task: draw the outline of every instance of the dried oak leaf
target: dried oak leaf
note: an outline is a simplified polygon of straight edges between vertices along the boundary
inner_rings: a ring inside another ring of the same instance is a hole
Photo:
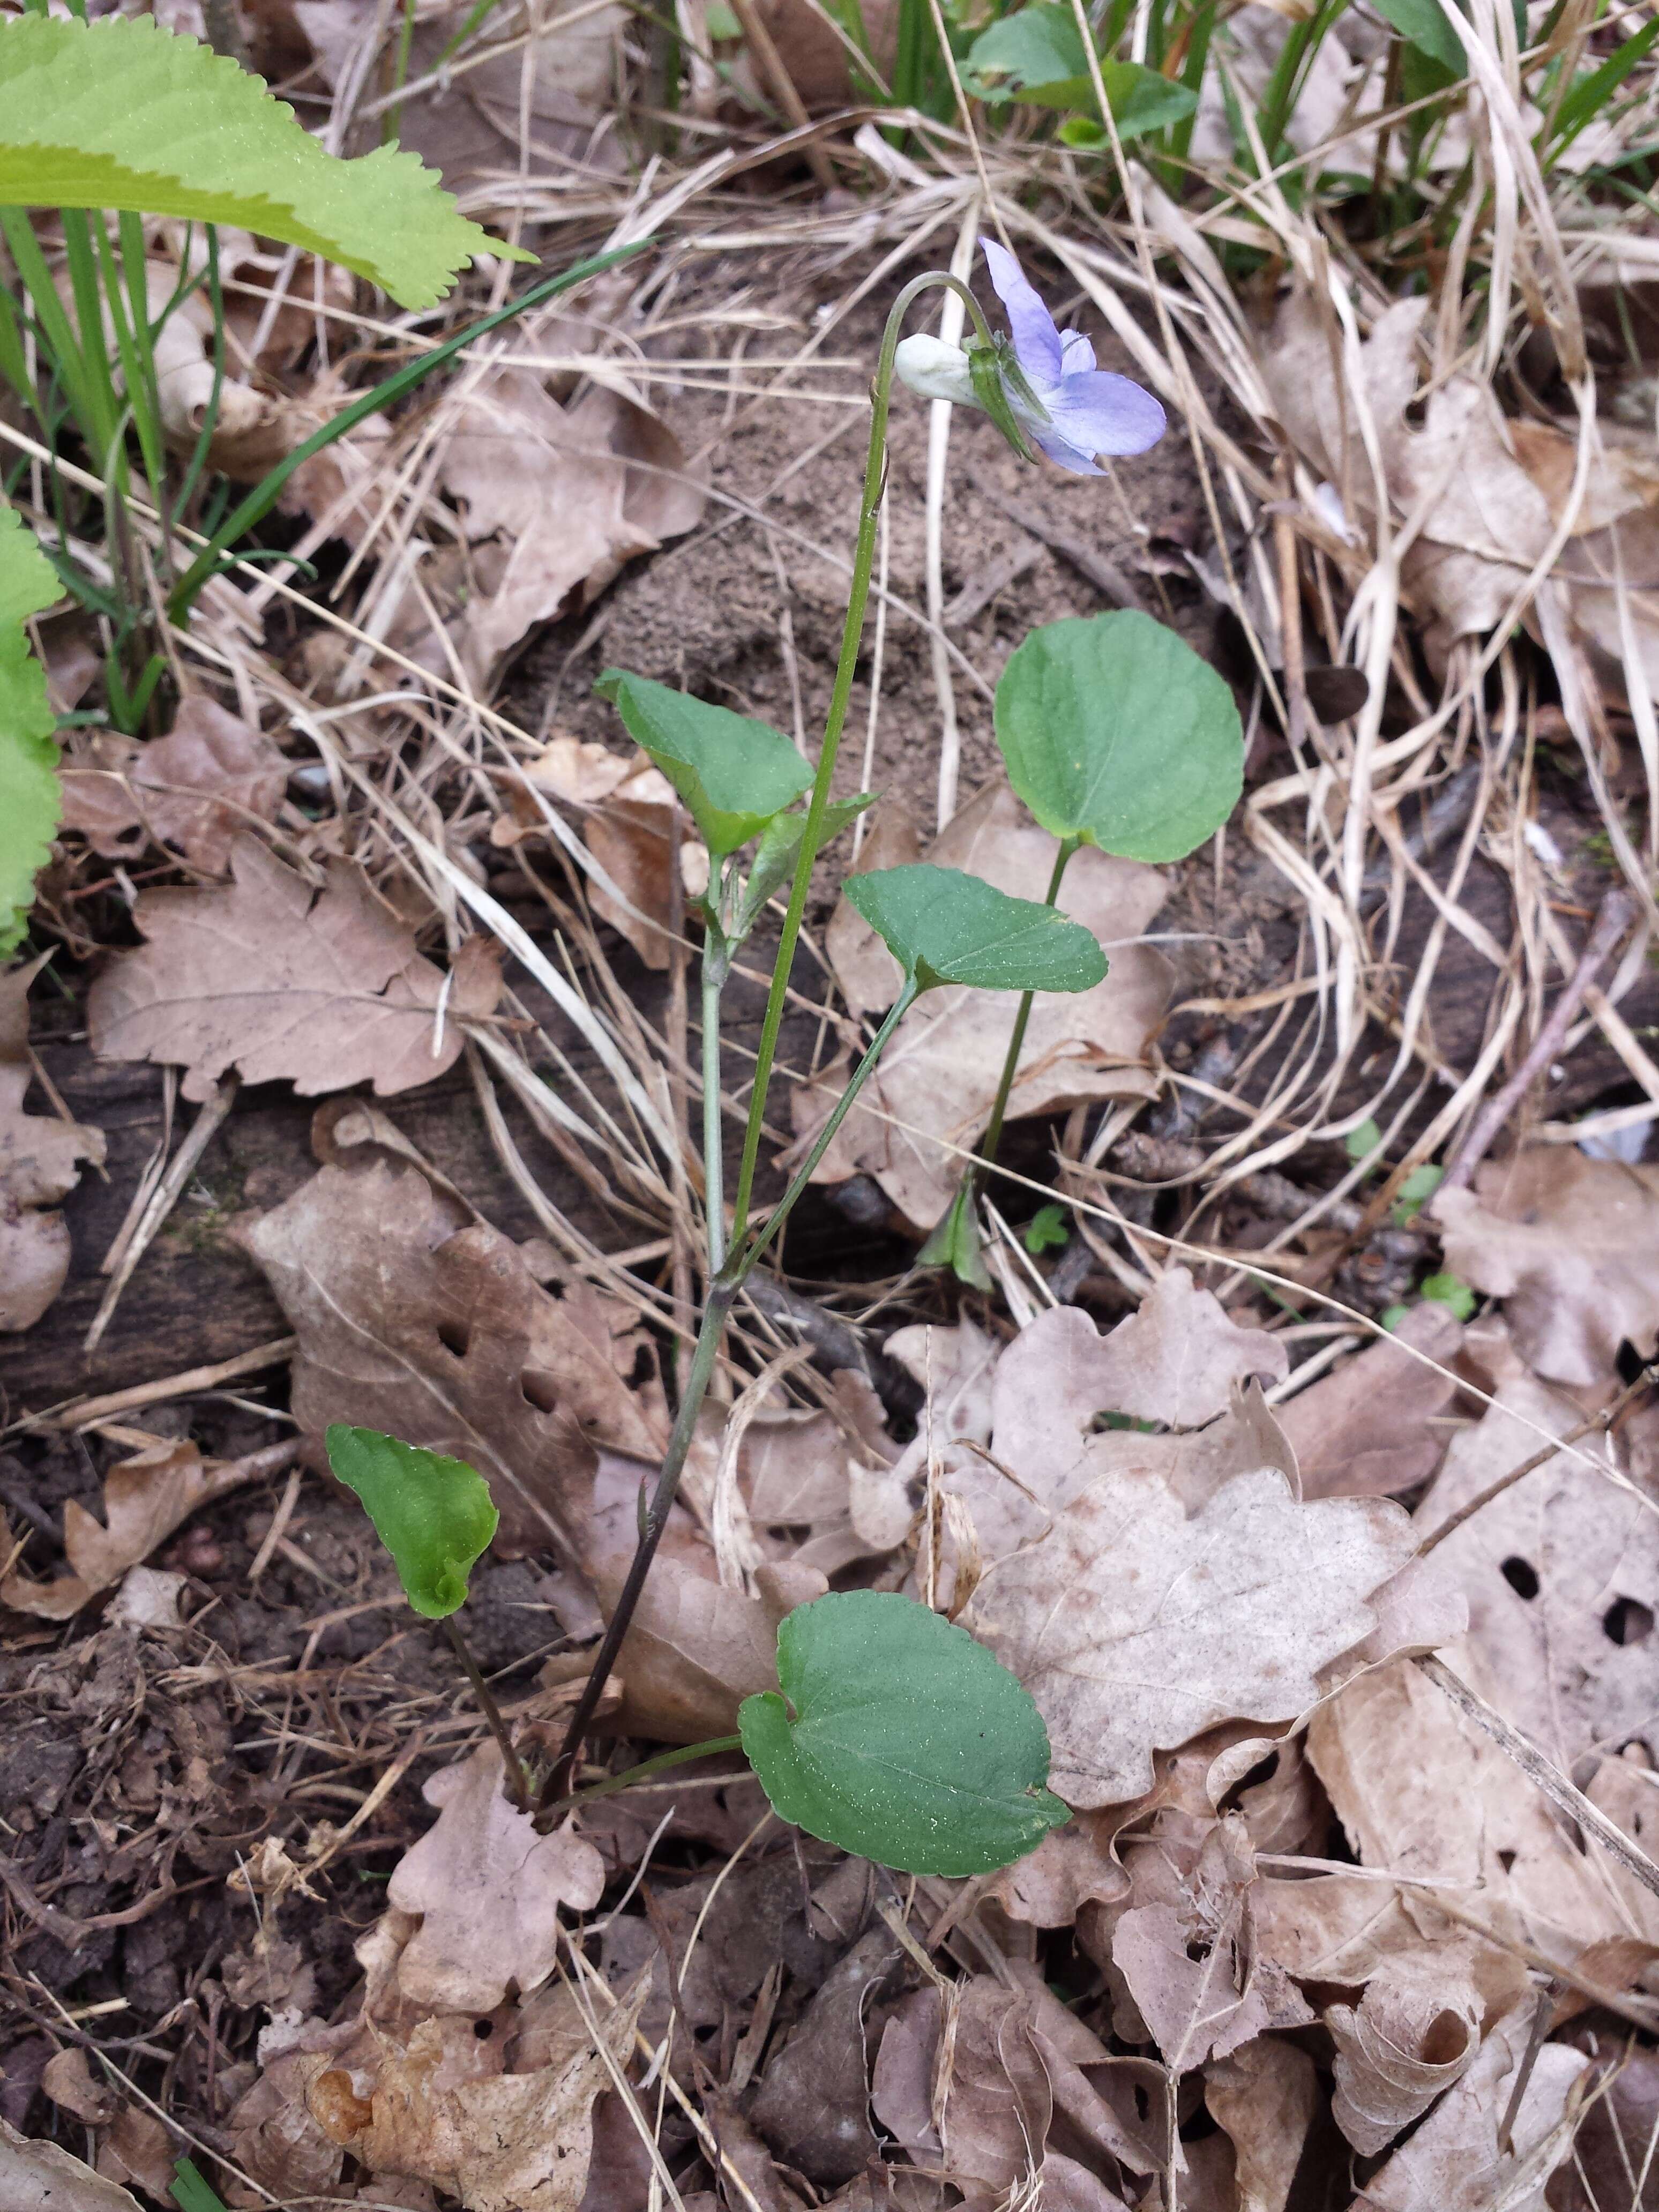
[[[76,1187],[83,1159],[101,1164],[106,1150],[103,1132],[51,1115],[27,1114],[23,1104],[33,1073],[28,1052],[28,987],[41,963],[37,961],[0,975],[0,1333],[18,1333],[37,1322],[63,1288],[71,1257],[70,1235],[61,1214],[48,1210]]]
[[[54,2143],[28,2139],[0,2118],[0,2201],[9,2212],[141,2212],[137,2202],[127,2190],[99,2176],[89,2167]]]
[[[1487,2035],[1474,2061],[1406,2144],[1396,2150],[1355,2199],[1351,2212],[1486,2212],[1501,2204],[1506,2212],[1543,2212],[1545,2183],[1571,2149],[1577,2111],[1576,2085],[1589,2063],[1584,2054],[1556,2042],[1539,2049],[1511,2127],[1510,2148],[1500,2151],[1499,2135],[1528,2044],[1534,2007],[1528,2003],[1508,2014]]]
[[[185,1067],[180,1087],[187,1099],[205,1100],[223,1073],[234,1065],[250,1083],[286,1078],[306,1097],[373,1079],[377,1094],[386,1096],[433,1079],[452,1066],[463,1047],[462,1023],[489,1013],[500,993],[499,968],[490,945],[476,937],[461,948],[449,977],[416,951],[412,933],[376,899],[362,871],[338,859],[329,863],[327,886],[321,892],[246,836],[231,851],[232,884],[224,889],[151,890],[139,896],[134,918],[149,943],[118,957],[93,986],[87,1011],[94,1048],[103,1058],[174,1062]],[[441,1030],[435,1013],[448,985]]]
[[[1480,1291],[1504,1299],[1510,1330],[1522,1357],[1547,1380],[1583,1386],[1613,1375],[1620,1346],[1626,1340],[1646,1358],[1659,1346],[1659,1167],[1632,1166],[1552,1146],[1478,1170],[1474,1191],[1459,1190],[1437,1196],[1434,1211],[1443,1238],[1446,1267]]]
[[[1324,2017],[1335,2046],[1334,2116],[1346,2138],[1364,2156],[1375,2155],[1431,2106],[1471,2064],[1480,2046],[1485,2007],[1479,1991],[1438,1950],[1420,1950],[1385,1960],[1366,1985],[1358,2006],[1332,2005]]]
[[[1212,2063],[1206,2070],[1205,2097],[1210,2112],[1231,2141],[1235,2152],[1236,2212],[1285,2212],[1308,2134],[1320,2105],[1318,2079],[1312,2059],[1291,2041],[1265,2036],[1241,2047],[1227,2059]]]
[[[502,1754],[492,1738],[481,1744],[466,1760],[432,1775],[422,1793],[439,1811],[439,1820],[399,1860],[386,1892],[390,1905],[422,1920],[398,1958],[397,1984],[405,2000],[433,2011],[484,2013],[502,2003],[511,1985],[527,1990],[553,1971],[558,1941],[557,1908],[588,1911],[599,1903],[605,1880],[600,1853],[568,1828],[538,1837],[530,1815],[517,1809],[502,1790]]]
[[[908,1016],[814,1173],[816,1181],[835,1182],[860,1173],[872,1176],[901,1213],[920,1229],[931,1227],[946,1208],[961,1172],[960,1150],[972,1147],[988,1120],[1015,1015],[1016,1000],[1006,994],[945,988],[930,993]],[[1156,948],[1139,943],[1167,893],[1158,871],[1086,848],[1071,863],[1060,897],[1062,909],[1112,946],[1107,980],[1085,994],[1038,994],[1007,1112],[1015,1119],[1103,1098],[1150,1096],[1155,1085],[1145,1054],[1168,1000],[1172,969]],[[1041,901],[1052,872],[1057,842],[1025,816],[1005,782],[988,786],[959,811],[926,855],[932,862],[975,873],[1014,896]],[[854,1015],[890,1005],[897,989],[896,963],[844,901],[830,927],[829,950],[837,981]],[[848,1065],[844,1054],[793,1095],[797,1152],[805,1152],[843,1089]],[[866,866],[887,866],[887,847],[872,839],[864,850]]]
[[[1439,1545],[1432,1557],[1441,1571],[1455,1576],[1469,1606],[1468,1637],[1450,1655],[1456,1670],[1569,1772],[1589,1751],[1648,1735],[1658,1750],[1652,1632],[1659,1606],[1659,1521],[1648,1498],[1617,1480],[1606,1439],[1587,1437],[1500,1492]],[[1430,1533],[1504,1475],[1536,1456],[1540,1438],[1577,1428],[1583,1416],[1575,1401],[1522,1373],[1504,1382],[1480,1423],[1456,1433],[1438,1479],[1416,1510],[1419,1528]]]
[[[467,2212],[577,2212],[589,2177],[594,2101],[631,2055],[635,2027],[647,1990],[644,1977],[630,1995],[597,2022],[604,2050],[592,2039],[553,2064],[524,2074],[483,2070],[470,2017],[431,2018],[416,2027],[401,2051],[389,2043],[379,2057],[367,2097],[358,2094],[354,2074],[319,2056],[305,2062],[307,2108],[326,2135],[374,2172],[413,2177],[459,2198]]]
[[[753,2124],[788,2163],[821,2187],[845,2183],[878,2156],[878,2145],[868,2118],[869,2089],[863,2021],[904,1960],[897,1938],[879,1923],[848,1949],[811,1998],[801,2020],[781,2050],[771,2057],[748,2113]]]
[[[1235,1816],[1218,1822],[1206,1838],[1178,1903],[1137,1906],[1120,1916],[1112,1939],[1112,1962],[1173,2075],[1228,2055],[1268,2030],[1304,2026],[1316,2017],[1281,1968],[1257,1948],[1253,1914],[1254,1856],[1243,1823]]]
[[[68,1618],[100,1591],[117,1583],[198,1509],[258,1478],[259,1470],[244,1462],[204,1461],[196,1444],[187,1440],[160,1440],[112,1468],[104,1481],[103,1524],[73,1498],[64,1506],[64,1547],[71,1572],[50,1583],[37,1583],[15,1570],[0,1583],[0,1601],[17,1610],[55,1620]]]
[[[1297,1501],[1285,1474],[1264,1467],[1223,1483],[1191,1520],[1164,1483],[1112,1468],[1095,1477],[1055,1516],[1048,1532],[988,1570],[963,1620],[1031,1691],[1048,1724],[1054,1755],[1050,1787],[1075,1807],[1098,1807],[1141,1796],[1153,1785],[1153,1750],[1176,1747],[1224,1719],[1291,1720],[1316,1702],[1318,1671],[1367,1637],[1376,1617],[1365,1601],[1406,1564],[1415,1545],[1409,1522],[1395,1505],[1376,1500]]]
[[[1304,1498],[1390,1495],[1416,1487],[1433,1475],[1445,1451],[1448,1430],[1434,1425],[1456,1395],[1456,1383],[1413,1356],[1413,1349],[1449,1367],[1458,1354],[1465,1332],[1449,1308],[1427,1298],[1410,1309],[1394,1331],[1293,1397],[1275,1416],[1297,1455]]]
[[[591,1437],[650,1461],[665,1441],[660,1407],[626,1384],[637,1343],[617,1308],[577,1281],[556,1299],[534,1279],[518,1246],[487,1225],[456,1226],[455,1213],[420,1171],[375,1161],[362,1170],[328,1166],[244,1235],[300,1340],[293,1373],[293,1411],[313,1437],[335,1421],[379,1426],[425,1448],[470,1462],[490,1484],[507,1542],[534,1548],[556,1542],[573,1560],[581,1555],[595,1462]]]
[[[255,726],[195,694],[181,702],[167,735],[143,744],[105,731],[73,747],[58,775],[64,795],[63,827],[83,833],[94,851],[108,858],[131,857],[150,840],[179,847],[196,866],[210,874],[224,873],[233,846],[251,817],[274,822],[284,794],[289,764],[275,743]]]

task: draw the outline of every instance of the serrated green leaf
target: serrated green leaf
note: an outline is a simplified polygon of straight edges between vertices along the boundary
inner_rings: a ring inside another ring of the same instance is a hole
[[[23,933],[36,875],[46,860],[61,811],[61,792],[56,772],[59,756],[43,668],[33,655],[23,624],[27,617],[52,605],[63,594],[57,574],[15,509],[0,502],[0,957],[14,950]]]
[[[1106,976],[1107,963],[1092,933],[1052,908],[1005,894],[983,880],[951,869],[920,863],[856,876],[845,883],[843,894],[883,939],[907,975],[914,975],[922,990],[950,984],[986,989],[1077,992],[1091,988]]]
[[[1379,13],[1409,42],[1452,73],[1453,78],[1461,78],[1467,73],[1467,60],[1462,43],[1449,21],[1440,0],[1375,0]]]
[[[325,1443],[331,1466],[337,1478],[357,1494],[393,1561],[410,1605],[427,1618],[440,1619],[455,1612],[466,1598],[470,1571],[495,1535],[499,1516],[483,1479],[469,1463],[439,1455],[374,1430],[335,1424],[326,1430]]]
[[[689,810],[706,845],[717,862],[757,836],[811,785],[813,771],[791,740],[771,726],[619,669],[603,670],[593,690],[616,706],[630,735],[676,788]]]
[[[805,822],[805,813],[787,812],[775,816],[760,834],[735,922],[734,933],[739,939],[750,933],[765,905],[791,877]],[[832,801],[826,809],[819,849],[825,848],[877,799],[878,794],[866,791],[842,801]]]
[[[1053,0],[1035,0],[1033,3],[990,26],[974,41],[963,68],[963,88],[993,104],[1015,99],[1029,104],[1088,113],[1098,106],[1082,39],[1071,9]],[[1121,139],[1126,141],[1180,121],[1196,109],[1196,96],[1190,89],[1139,64],[1104,59],[1100,64],[1103,88]],[[1097,119],[1094,128],[1103,143],[1106,135]]]
[[[477,252],[525,261],[535,257],[494,239],[460,214],[454,200],[416,156],[386,145],[350,161],[328,154],[260,80],[195,40],[161,29],[150,16],[105,16],[91,23],[31,14],[0,21],[0,204],[121,210],[238,226],[331,258],[378,284],[407,309],[433,305]]]
[[[930,1609],[897,1593],[835,1592],[787,1613],[778,1629],[778,1673],[782,1692],[752,1694],[738,1709],[743,1747],[776,1812],[811,1835],[903,1873],[963,1876],[991,1871],[1029,1853],[1069,1812],[1044,1786],[1050,1765],[1047,1729],[1030,1695],[983,1645]]]
[[[1243,732],[1232,694],[1222,678],[1170,629],[1137,611],[1058,620],[1031,632],[1011,656],[996,688],[994,726],[1013,788],[1039,822],[1058,837],[1079,837],[1112,854],[1147,862],[1169,862],[1184,857],[1225,821],[1243,791]]]

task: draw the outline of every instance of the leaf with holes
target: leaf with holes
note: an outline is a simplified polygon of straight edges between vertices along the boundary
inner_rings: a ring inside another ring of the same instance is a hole
[[[812,782],[811,769],[791,741],[771,726],[614,667],[603,672],[593,687],[599,695],[616,706],[628,730],[681,796],[716,862],[756,836]]]
[[[994,726],[1013,788],[1041,824],[1056,836],[1079,839],[1122,857],[1158,864],[1183,858],[1227,820],[1243,790],[1243,745],[1237,707],[1224,680],[1171,630],[1139,611],[1124,611],[1051,623],[1030,633],[1009,658],[994,694]]]
[[[992,1870],[1025,1855],[1069,1814],[1045,1787],[1050,1755],[1047,1733],[1032,1698],[983,1646],[927,1607],[896,1593],[832,1593],[790,1612],[778,1628],[778,1674],[783,1694],[765,1691],[744,1699],[738,1716],[744,1748],[776,1812],[811,1835],[900,1871],[962,1877]]]
[[[990,990],[1082,992],[1103,981],[1108,965],[1093,933],[1048,906],[1009,896],[981,878],[951,869],[919,863],[855,876],[844,885],[844,896],[883,939],[904,971],[922,990],[950,984]]]
[[[495,1536],[499,1517],[486,1483],[470,1464],[411,1445],[375,1430],[335,1424],[326,1431],[326,1448],[333,1474],[358,1496],[393,1561],[406,1595],[416,1611],[437,1620],[454,1613],[466,1599],[470,1571]]]

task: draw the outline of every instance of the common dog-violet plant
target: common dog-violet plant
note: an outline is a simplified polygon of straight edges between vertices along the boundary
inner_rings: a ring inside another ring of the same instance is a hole
[[[598,679],[630,735],[674,786],[709,854],[702,963],[706,1248],[703,1311],[666,1452],[640,1517],[639,1543],[559,1753],[535,1781],[535,1818],[545,1827],[569,1804],[714,1751],[743,1749],[777,1813],[814,1835],[902,1871],[958,1875],[988,1871],[1030,1851],[1068,1809],[1046,1790],[1049,1745],[1035,1701],[988,1650],[926,1606],[898,1593],[834,1592],[788,1613],[778,1629],[778,1689],[744,1699],[735,1736],[674,1750],[581,1790],[575,1764],[666,1526],[734,1299],[778,1234],[907,1011],[927,991],[960,987],[1016,994],[1006,1064],[984,1145],[947,1219],[945,1257],[971,1274],[975,1174],[992,1164],[1034,994],[1094,990],[1108,974],[1101,945],[1060,907],[1066,866],[1083,846],[1147,862],[1178,860],[1224,822],[1241,791],[1243,745],[1229,689],[1173,632],[1138,612],[1063,620],[1032,632],[1012,655],[996,690],[995,727],[1013,789],[1058,843],[1046,900],[1018,899],[974,877],[926,863],[865,872],[845,882],[842,894],[895,955],[901,984],[819,1133],[778,1201],[757,1217],[753,1188],[784,1000],[817,853],[872,797],[830,798],[862,631],[886,468],[886,431],[893,382],[986,412],[1024,459],[1035,449],[1073,474],[1100,475],[1100,457],[1146,451],[1164,428],[1159,403],[1128,380],[1098,369],[1086,337],[1060,331],[1012,252],[988,240],[984,252],[1010,331],[994,335],[970,289],[944,271],[925,273],[903,288],[887,322],[872,386],[871,430],[852,579],[833,692],[816,769],[777,729],[617,668]],[[453,1623],[471,1567],[494,1529],[484,1485],[471,1468],[371,1431],[337,1427],[328,1434],[331,1463],[370,1511],[417,1609]],[[722,1174],[720,1002],[735,955],[786,882],[789,889],[750,1094],[740,1167],[728,1214]],[[973,331],[963,349],[900,334],[913,301],[941,285],[963,296]],[[465,1662],[507,1758],[508,1788],[527,1806],[531,1783],[470,1661]]]

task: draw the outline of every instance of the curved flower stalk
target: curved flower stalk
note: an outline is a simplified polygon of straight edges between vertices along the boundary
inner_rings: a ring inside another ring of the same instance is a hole
[[[1011,335],[962,348],[923,333],[908,337],[897,347],[895,366],[900,380],[922,397],[975,407],[991,415],[1021,457],[1030,459],[1025,439],[1069,473],[1103,475],[1097,457],[1139,455],[1158,442],[1167,425],[1164,409],[1152,394],[1127,377],[1098,369],[1092,344],[1080,331],[1059,331],[1049,311],[1012,253],[993,240],[981,239],[992,283],[1007,313]]]

